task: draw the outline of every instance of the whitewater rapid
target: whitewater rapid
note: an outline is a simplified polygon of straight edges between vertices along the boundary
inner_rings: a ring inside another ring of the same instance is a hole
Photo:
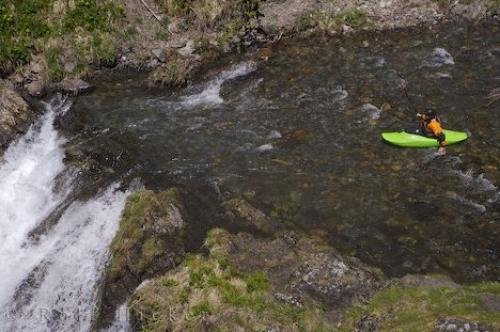
[[[10,146],[0,160],[0,260],[2,264],[0,271],[0,331],[85,331],[90,329],[98,295],[97,285],[102,276],[108,254],[107,249],[118,227],[118,221],[125,202],[127,193],[116,190],[117,184],[111,186],[87,201],[76,200],[70,204],[64,204],[71,194],[76,173],[66,168],[63,162],[65,139],[58,134],[53,124],[55,117],[70,110],[71,103],[59,96],[45,104],[46,112],[37,123],[33,125],[25,135]],[[62,210],[53,226],[36,239],[29,235],[56,211]]]

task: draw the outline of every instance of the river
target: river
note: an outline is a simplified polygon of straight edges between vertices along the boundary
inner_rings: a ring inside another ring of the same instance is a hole
[[[382,270],[389,278],[411,273],[445,273],[462,282],[499,279],[499,262],[500,178],[498,168],[500,161],[498,104],[490,103],[486,95],[500,84],[500,27],[492,23],[474,27],[445,25],[429,30],[400,31],[357,35],[347,38],[317,38],[285,41],[274,48],[270,61],[261,63],[245,55],[222,61],[201,78],[182,91],[149,91],[133,78],[105,81],[94,93],[72,99],[54,96],[44,104],[45,114],[24,136],[10,146],[0,161],[0,255],[3,265],[0,275],[0,330],[33,331],[90,330],[107,256],[107,248],[116,231],[130,183],[139,182],[149,188],[162,189],[174,183],[208,182],[218,192],[241,196],[288,228],[324,235],[332,246]],[[447,155],[438,157],[433,149],[400,149],[381,142],[381,131],[415,130],[415,113],[427,107],[435,107],[447,128],[469,132],[470,140],[447,148]],[[80,164],[68,162],[66,149],[85,151],[107,169],[95,183],[81,176]]]

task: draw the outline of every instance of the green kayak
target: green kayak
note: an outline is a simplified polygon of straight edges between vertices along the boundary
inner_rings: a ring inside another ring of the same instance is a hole
[[[420,148],[433,147],[438,147],[438,143],[437,139],[427,137],[402,131],[400,132],[392,132],[382,133],[383,139],[388,142],[397,146],[404,147]],[[445,141],[447,145],[454,144],[466,140],[468,137],[467,133],[463,132],[448,130],[443,130],[445,137]]]

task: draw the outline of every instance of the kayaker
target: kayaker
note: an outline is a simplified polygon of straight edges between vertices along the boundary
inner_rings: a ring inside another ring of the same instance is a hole
[[[420,120],[420,126],[419,130],[421,134],[425,136],[430,137],[436,138],[439,144],[438,153],[445,154],[445,135],[442,128],[440,119],[437,115],[435,109],[427,109],[422,113],[417,113],[417,116]]]

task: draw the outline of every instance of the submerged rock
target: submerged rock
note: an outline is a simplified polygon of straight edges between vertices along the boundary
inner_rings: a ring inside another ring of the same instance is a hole
[[[223,203],[223,207],[226,209],[226,214],[230,220],[238,225],[238,227],[244,227],[251,228],[263,233],[270,234],[274,233],[278,228],[278,224],[261,211],[255,208],[243,199],[232,199]]]
[[[34,118],[34,113],[23,98],[17,93],[13,89],[7,82],[0,80],[0,154],[16,136],[28,129]]]

